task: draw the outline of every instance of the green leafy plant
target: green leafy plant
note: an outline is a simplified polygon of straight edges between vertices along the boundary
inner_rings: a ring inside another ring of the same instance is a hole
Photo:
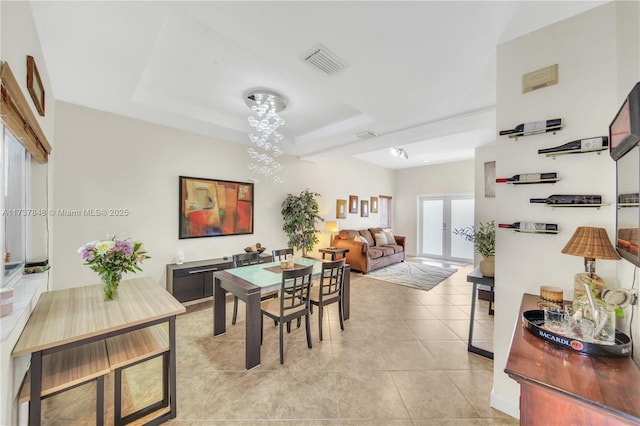
[[[315,233],[320,232],[315,229],[316,222],[325,220],[318,215],[319,209],[318,203],[316,199],[321,194],[304,190],[298,195],[288,194],[281,206],[281,211],[284,221],[283,229],[289,238],[288,246],[297,250],[301,250],[304,257],[307,253],[320,241]]]
[[[495,255],[495,221],[491,221],[486,223],[480,223],[477,231],[471,226],[454,229],[453,233],[462,237],[467,241],[473,242],[476,250],[483,256],[491,256]]]

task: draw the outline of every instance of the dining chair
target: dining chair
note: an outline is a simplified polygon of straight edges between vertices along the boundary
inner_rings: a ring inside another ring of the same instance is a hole
[[[311,265],[300,269],[286,270],[282,271],[282,279],[278,297],[261,302],[261,343],[263,338],[263,323],[264,316],[271,318],[279,324],[279,337],[280,363],[284,364],[284,323],[290,324],[293,319],[305,317],[306,335],[308,348],[312,348],[310,325],[310,305],[309,298],[311,287],[311,283],[313,266]]]
[[[260,259],[259,256],[259,252],[254,251],[245,253],[235,254],[232,256],[234,268],[256,264],[258,264]],[[233,314],[232,319],[232,324],[236,324],[237,317],[238,303],[238,297],[234,296]],[[275,292],[264,296],[265,297],[274,297]]]
[[[324,307],[333,303],[338,303],[339,318],[341,330],[344,330],[343,297],[343,293],[342,289],[344,280],[345,266],[345,259],[344,258],[334,261],[327,261],[323,263],[319,281],[319,285],[314,285],[311,290],[310,295],[310,313],[313,313],[313,305],[318,306],[319,340],[322,341],[323,337],[322,333],[323,327],[322,319]]]
[[[293,248],[285,248],[283,249],[273,250],[272,253],[272,260],[273,262],[286,260],[286,255],[289,255],[293,256],[294,252]]]

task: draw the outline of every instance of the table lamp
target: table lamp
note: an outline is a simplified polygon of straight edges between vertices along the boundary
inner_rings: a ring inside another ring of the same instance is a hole
[[[584,284],[594,283],[592,288],[596,291],[596,297],[600,297],[601,291],[607,287],[604,282],[595,272],[595,259],[619,260],[620,257],[613,247],[604,228],[592,227],[578,227],[571,238],[561,252],[567,254],[584,257],[585,272],[576,274],[574,281],[574,302],[580,297],[586,295]]]
[[[325,230],[330,233],[330,243],[332,249],[333,247],[333,242],[334,234],[338,232],[339,232],[339,225],[337,221],[326,221],[325,224]]]

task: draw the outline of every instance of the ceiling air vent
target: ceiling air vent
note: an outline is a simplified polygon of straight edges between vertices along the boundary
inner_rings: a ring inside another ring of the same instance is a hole
[[[365,131],[355,134],[355,136],[361,139],[366,139],[373,138],[378,136],[378,134],[372,131]]]
[[[315,68],[329,75],[333,74],[341,70],[345,67],[345,63],[332,52],[327,49],[324,45],[318,44],[307,53],[304,56],[304,60]]]

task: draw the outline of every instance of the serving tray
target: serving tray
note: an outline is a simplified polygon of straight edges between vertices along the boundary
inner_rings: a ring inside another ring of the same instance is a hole
[[[625,357],[631,355],[631,339],[625,334],[616,330],[614,345],[605,345],[583,341],[552,332],[544,328],[544,310],[529,310],[522,313],[522,321],[523,327],[536,336],[544,340],[575,352],[583,353],[588,355],[618,357]]]

